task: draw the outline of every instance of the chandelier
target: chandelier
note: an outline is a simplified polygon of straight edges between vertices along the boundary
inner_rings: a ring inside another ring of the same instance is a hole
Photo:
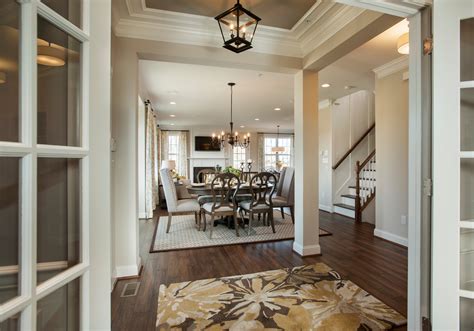
[[[223,130],[220,135],[212,134],[212,143],[215,145],[219,145],[223,149],[226,143],[234,148],[234,147],[238,147],[245,148],[249,147],[250,141],[250,134],[248,133],[242,137],[242,140],[239,136],[238,132],[234,132],[233,129],[233,88],[236,84],[232,82],[228,82],[228,87],[229,85],[231,90],[230,117],[230,132],[226,133]]]
[[[258,23],[261,19],[241,5],[239,0],[237,0],[237,3],[231,8],[214,18],[218,21],[220,30],[224,43],[223,47],[236,53],[242,52],[252,48],[252,43]]]
[[[271,151],[274,153],[279,154],[277,153],[282,153],[286,151],[285,147],[281,146],[278,146],[279,140],[279,133],[280,125],[277,125],[277,133],[276,146],[272,147]]]

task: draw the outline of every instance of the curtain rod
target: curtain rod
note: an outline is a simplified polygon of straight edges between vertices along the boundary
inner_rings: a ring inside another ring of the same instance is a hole
[[[273,135],[277,135],[277,133],[269,132],[257,132],[257,134],[264,134]],[[294,133],[283,133],[281,132],[278,134],[283,135],[293,135],[294,137]]]
[[[191,132],[188,130],[171,130],[161,129],[162,132]]]

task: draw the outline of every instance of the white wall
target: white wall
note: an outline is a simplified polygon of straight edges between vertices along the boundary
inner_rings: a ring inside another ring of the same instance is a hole
[[[408,81],[402,78],[405,69],[386,76],[376,78],[375,90],[376,118],[376,138],[377,184],[376,207],[376,228],[374,234],[383,238],[406,245],[408,240],[408,224],[402,224],[402,218],[408,216]]]
[[[340,159],[355,143],[374,122],[374,102],[373,93],[369,91],[360,91],[335,100],[332,105],[332,157],[331,166],[337,163]],[[355,184],[355,165],[356,161],[364,161],[374,148],[373,133],[365,138],[353,152],[337,169],[333,171],[333,181],[332,196],[333,202],[340,202],[341,198],[340,195],[348,192],[348,186]]]
[[[320,102],[319,115],[319,188],[319,209],[326,210],[324,211],[332,212],[333,201],[332,196],[332,176],[333,172],[332,167],[332,107],[328,101],[324,106]]]
[[[113,199],[112,205],[114,216],[114,277],[134,276],[138,274],[140,268],[138,219],[138,173],[137,169],[138,159],[138,107],[137,103],[138,93],[138,57],[135,50],[127,48],[123,43],[123,38],[112,38],[113,55],[112,100],[112,135],[116,142],[116,151],[112,153]]]

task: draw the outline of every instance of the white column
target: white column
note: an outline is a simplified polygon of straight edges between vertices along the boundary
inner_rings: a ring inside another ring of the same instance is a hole
[[[123,45],[121,38],[112,38],[113,65],[112,88],[112,133],[115,140],[115,150],[112,154],[112,199],[113,241],[114,277],[137,276],[140,268],[139,245],[138,210],[138,173],[137,169],[138,147],[138,58],[136,51],[129,49]]]
[[[318,122],[318,73],[313,71],[305,70],[299,72],[295,75],[294,90],[294,110],[295,132],[295,238],[293,248],[295,252],[302,256],[314,255],[321,253],[319,242],[319,169],[318,158],[319,145],[318,138],[319,133]]]

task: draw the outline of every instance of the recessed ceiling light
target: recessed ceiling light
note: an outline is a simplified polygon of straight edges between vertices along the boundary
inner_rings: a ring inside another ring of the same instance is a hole
[[[176,105],[176,102],[172,101],[171,100],[170,105]]]
[[[280,111],[282,109],[278,107],[273,109],[276,111]]]
[[[169,125],[173,126],[176,124],[172,123]]]
[[[245,128],[245,126],[243,125],[241,125],[240,128]]]
[[[171,115],[169,116],[173,118],[177,116],[173,114],[171,114]]]
[[[343,89],[350,90],[355,88],[355,86],[349,85],[348,85],[343,87],[345,88]]]
[[[259,118],[255,118],[255,121],[259,121],[260,119]]]
[[[326,88],[330,87],[331,85],[329,83],[325,83],[321,85],[321,87]]]

